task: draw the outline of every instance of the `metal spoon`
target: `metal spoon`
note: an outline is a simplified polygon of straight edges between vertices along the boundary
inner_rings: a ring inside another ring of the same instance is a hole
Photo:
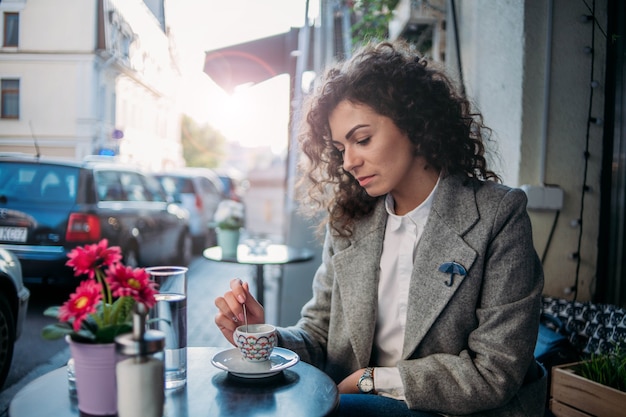
[[[243,308],[244,318],[246,328],[246,332],[248,332],[248,323],[247,316],[246,305],[244,304],[242,304]]]

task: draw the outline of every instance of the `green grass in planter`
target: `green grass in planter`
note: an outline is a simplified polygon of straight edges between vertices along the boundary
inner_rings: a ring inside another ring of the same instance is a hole
[[[579,364],[575,369],[576,373],[583,377],[598,383],[626,392],[626,349],[618,347],[614,352],[604,355],[592,355],[590,359]]]

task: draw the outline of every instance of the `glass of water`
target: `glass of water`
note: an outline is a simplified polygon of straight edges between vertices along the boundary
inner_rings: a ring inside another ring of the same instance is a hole
[[[67,363],[66,370],[67,370],[68,384],[68,389],[70,397],[76,398],[77,394],[76,387],[76,379],[75,374],[74,359],[70,357],[70,358]]]
[[[165,332],[165,389],[174,389],[186,385],[187,373],[187,285],[186,275],[188,268],[181,266],[156,266],[145,268],[151,279],[159,285],[158,292],[155,296],[157,303],[149,312],[149,327]]]

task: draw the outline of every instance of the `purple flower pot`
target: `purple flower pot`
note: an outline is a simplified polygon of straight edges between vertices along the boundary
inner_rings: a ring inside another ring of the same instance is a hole
[[[117,397],[116,370],[117,356],[114,343],[102,344],[90,344],[74,342],[68,336],[67,340],[70,348],[71,355],[74,360],[78,406],[81,412],[97,416],[117,415]]]

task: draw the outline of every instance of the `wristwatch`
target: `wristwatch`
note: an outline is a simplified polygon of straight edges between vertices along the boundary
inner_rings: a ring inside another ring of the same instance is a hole
[[[357,384],[357,388],[359,389],[361,393],[365,393],[366,394],[374,392],[374,381],[373,377],[374,367],[367,367],[364,372],[364,373],[360,378]]]

